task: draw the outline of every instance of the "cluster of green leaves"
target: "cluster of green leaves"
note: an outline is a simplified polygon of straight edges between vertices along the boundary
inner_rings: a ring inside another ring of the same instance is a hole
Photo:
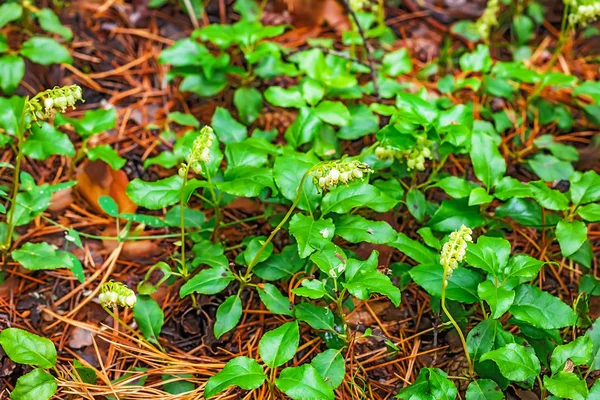
[[[11,400],[48,400],[57,392],[57,384],[55,378],[45,370],[55,367],[57,360],[57,353],[54,345],[50,340],[17,328],[8,328],[0,331],[0,345],[8,357],[16,363],[30,366],[34,368],[32,371],[18,378],[15,388],[10,394]]]
[[[309,49],[290,51],[270,39],[285,32],[286,26],[262,26],[253,2],[237,1],[236,8],[245,18],[232,25],[210,24],[163,51],[158,61],[171,66],[168,76],[183,91],[210,98],[232,86],[233,108],[217,107],[210,123],[216,136],[201,174],[183,177],[173,172],[188,157],[202,124],[192,115],[170,112],[158,140],[172,144],[172,151],[164,151],[144,161],[144,167],[168,169],[167,177],[150,182],[135,178],[127,188],[127,195],[138,205],[149,210],[166,210],[164,216],[122,213],[113,198],[101,197],[99,206],[118,222],[127,221],[117,240],[127,240],[132,224],[181,230],[179,257],[154,265],[138,286],[139,297],[133,313],[142,335],[157,346],[164,321],[163,310],[151,296],[160,285],[182,280],[180,296],[225,295],[216,313],[214,335],[219,340],[238,325],[244,310],[244,291],[255,291],[265,308],[287,322],[263,335],[259,344],[259,360],[237,356],[207,382],[204,395],[208,398],[234,385],[250,391],[266,383],[294,399],[333,399],[346,374],[344,351],[351,337],[344,313],[354,307],[353,299],[366,300],[376,293],[400,305],[400,288],[412,281],[429,293],[434,310],[442,297],[443,271],[438,254],[448,234],[464,225],[485,232],[467,249],[467,265],[453,272],[444,291],[451,311],[464,326],[472,309],[478,306],[484,318],[467,334],[466,345],[476,371],[466,393],[466,399],[500,399],[509,384],[549,391],[556,398],[593,399],[600,390],[600,383],[589,388],[585,378],[599,369],[600,325],[589,318],[586,306],[590,295],[600,295],[600,282],[589,273],[580,280],[581,295],[573,307],[533,284],[546,263],[524,254],[514,254],[505,233],[521,226],[542,230],[560,245],[560,254],[548,254],[548,260],[566,258],[590,270],[593,256],[586,223],[600,221],[600,178],[595,171],[575,171],[578,150],[539,129],[551,126],[564,133],[580,122],[572,118],[572,108],[580,109],[596,125],[600,88],[597,82],[582,82],[569,74],[533,71],[523,61],[541,13],[538,3],[529,2],[526,10],[517,8],[511,25],[517,38],[512,61],[493,61],[488,45],[478,44],[473,51],[459,51],[450,59],[462,72],[456,76],[446,75],[436,82],[442,97],[434,97],[420,85],[401,83],[397,78],[414,70],[408,50],[374,50],[376,83],[358,78],[371,75],[371,68],[357,59],[354,51],[334,52],[332,40],[313,40]],[[15,146],[15,152],[40,161],[54,155],[103,160],[117,170],[126,163],[110,145],[87,147],[91,137],[116,126],[115,109],[88,111],[80,120],[58,115],[54,124],[33,125],[27,137],[22,122],[23,98],[0,98],[0,144]],[[232,225],[221,219],[221,209],[239,198],[253,198],[265,204],[265,214],[250,218],[267,220],[274,229],[271,237],[249,235],[240,243],[219,243],[219,230]],[[374,173],[321,194],[309,173],[323,163],[341,158],[348,142],[372,143],[373,136],[377,142],[356,152],[353,157],[368,164]],[[32,221],[48,207],[51,194],[72,184],[37,185],[30,175],[22,172],[11,223],[18,227]],[[82,266],[72,254],[43,243],[26,243],[11,256],[29,270],[68,268],[83,282]],[[415,382],[397,395],[403,399],[455,399],[458,390],[442,370],[424,367]],[[362,243],[386,245],[402,252],[415,262],[391,264],[390,273],[380,271],[378,251],[361,260],[353,250]],[[298,115],[282,136],[256,128],[257,119],[265,108],[286,108]],[[414,152],[425,138],[431,158],[424,172],[411,168],[403,159],[378,159],[378,146],[401,152]],[[323,338],[326,349],[298,367],[293,361],[300,344],[300,329],[311,329]],[[356,16],[368,37],[392,45],[395,36],[375,13],[359,11]],[[395,230],[380,214],[398,215],[406,209],[418,224],[419,241]],[[556,104],[521,89],[531,84],[539,91],[574,87],[571,105]],[[451,177],[442,171],[449,158],[469,158],[476,181],[471,174]],[[507,156],[537,178],[525,183],[507,174]],[[493,109],[489,98],[528,103],[524,113]],[[456,104],[454,93],[469,90],[488,102]],[[351,47],[365,44],[355,29],[342,34],[342,43]],[[81,139],[79,150],[56,127],[69,124]],[[295,84],[259,90],[264,81],[286,76]],[[282,284],[298,273],[303,278],[291,293],[281,293]],[[288,231],[289,243],[278,249],[271,238],[281,229]],[[416,73],[417,79],[427,79],[439,68],[434,62]],[[178,376],[178,386],[167,391],[191,391],[195,385]],[[210,219],[200,210],[187,204],[192,200],[214,210]],[[68,240],[81,246],[80,233],[68,228]],[[554,189],[553,181],[569,181],[567,190]],[[289,206],[289,213],[277,214],[275,204]],[[10,231],[4,222],[0,226],[2,243]],[[365,98],[376,94],[385,101],[365,102]],[[0,195],[8,199],[9,187],[0,187]],[[517,126],[521,135],[505,135]],[[162,275],[158,283],[151,280],[158,270]],[[566,343],[568,327],[576,334]],[[436,194],[440,189],[448,196],[440,200]],[[399,285],[393,284],[389,273],[399,278]],[[191,252],[185,251],[186,242],[192,242]]]
[[[7,37],[0,32],[0,89],[6,94],[12,94],[19,85],[25,73],[25,58],[35,63],[46,66],[53,64],[72,63],[72,58],[69,52],[63,45],[53,38],[41,36],[32,36],[20,45],[20,49],[10,49]],[[0,29],[11,23],[19,23],[30,30],[35,20],[45,32],[56,34],[64,40],[72,40],[72,30],[62,25],[56,14],[49,8],[38,9],[29,2],[9,1],[0,6]]]

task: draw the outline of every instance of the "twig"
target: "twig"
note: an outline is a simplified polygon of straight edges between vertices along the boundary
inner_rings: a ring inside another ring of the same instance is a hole
[[[366,52],[372,79],[373,83],[374,94],[379,101],[380,97],[379,92],[379,87],[377,83],[377,73],[375,68],[374,61],[371,50],[370,46],[367,41],[363,28],[360,24],[357,16],[347,0],[342,0],[342,2],[354,21],[357,27],[359,33],[363,41]]]

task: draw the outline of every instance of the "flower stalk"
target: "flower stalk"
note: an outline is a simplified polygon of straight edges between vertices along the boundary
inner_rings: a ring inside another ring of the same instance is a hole
[[[462,343],[467,361],[469,365],[469,375],[472,376],[474,371],[474,367],[469,354],[465,338],[460,328],[448,310],[445,303],[446,295],[446,289],[448,285],[448,279],[452,274],[454,270],[458,268],[460,263],[465,259],[468,243],[472,242],[472,230],[466,226],[462,225],[460,229],[451,233],[448,241],[442,247],[440,258],[440,263],[443,267],[443,271],[441,297],[441,307],[445,314],[456,330]]]

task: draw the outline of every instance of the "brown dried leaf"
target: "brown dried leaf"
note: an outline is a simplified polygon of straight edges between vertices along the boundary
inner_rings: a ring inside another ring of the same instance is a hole
[[[130,200],[125,191],[129,181],[125,173],[120,170],[114,171],[108,164],[100,160],[84,163],[78,172],[77,178],[78,183],[76,187],[85,199],[89,202],[92,207],[99,212],[103,212],[98,203],[98,199],[103,196],[109,196],[113,198],[117,204],[121,213],[134,213],[138,206]]]

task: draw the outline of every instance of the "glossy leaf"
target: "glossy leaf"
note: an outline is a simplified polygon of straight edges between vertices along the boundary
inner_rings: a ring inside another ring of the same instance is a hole
[[[299,367],[290,367],[283,370],[275,382],[276,386],[289,397],[294,400],[314,399],[333,400],[334,396],[333,390],[328,386],[315,368],[311,364],[306,364]]]
[[[239,356],[229,361],[221,371],[208,380],[204,389],[204,398],[208,399],[213,396],[232,386],[238,386],[245,390],[253,390],[258,388],[262,385],[266,378],[263,368],[259,365],[257,361],[247,357]]]
[[[151,297],[147,295],[138,295],[136,303],[133,310],[135,320],[145,338],[153,343],[158,343],[158,337],[160,334],[164,321],[163,311],[157,302]]]
[[[201,294],[215,294],[221,292],[231,281],[235,279],[229,269],[224,267],[217,267],[213,268],[202,270],[183,285],[180,290],[180,297],[184,297],[195,292]]]
[[[511,380],[520,381],[524,381],[539,374],[541,369],[540,363],[536,356],[525,347],[515,343],[510,343],[504,347],[488,352],[481,357],[480,361],[490,360],[494,361],[498,366],[503,376]]]
[[[13,400],[48,400],[57,392],[57,383],[54,377],[40,368],[36,368],[30,372],[18,378],[16,385],[9,397]]]
[[[281,326],[264,334],[259,343],[259,353],[265,364],[271,368],[274,368],[282,365],[293,358],[296,353],[299,344],[300,334],[297,320],[292,322],[288,322]]]
[[[219,339],[224,334],[228,332],[237,325],[242,315],[242,303],[240,297],[236,295],[231,295],[218,307],[216,314],[216,321],[214,327],[215,338]]]
[[[576,316],[573,310],[559,299],[553,296],[549,292],[544,292],[535,286],[531,285],[522,285],[517,288],[514,302],[509,311],[518,319],[528,323],[536,327],[544,329],[554,329],[566,327],[575,324]]]
[[[57,358],[56,350],[54,345],[50,340],[18,328],[5,328],[0,334],[0,344],[8,357],[13,361],[17,363],[38,366],[44,368],[51,368],[56,364]]]

